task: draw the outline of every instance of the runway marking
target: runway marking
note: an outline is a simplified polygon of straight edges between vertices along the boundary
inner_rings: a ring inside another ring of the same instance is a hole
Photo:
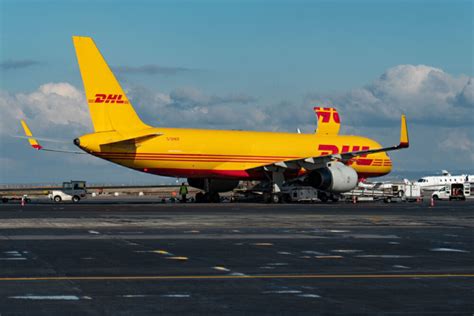
[[[169,255],[173,255],[167,251],[163,250],[155,250],[153,251],[152,252],[160,254]]]
[[[156,275],[128,276],[60,276],[38,277],[4,277],[0,278],[0,282],[17,281],[123,281],[146,280],[204,280],[237,279],[387,279],[432,278],[436,279],[443,278],[474,278],[474,273],[451,273],[429,274],[271,274],[251,275],[237,274],[225,275]]]
[[[213,269],[215,270],[228,272],[231,270],[229,269],[228,269],[222,266],[214,266]]]
[[[9,298],[14,299],[33,300],[72,300],[76,301],[81,299],[77,296],[73,295],[52,295],[48,296],[30,295],[27,295],[23,296],[9,296]]]
[[[344,256],[336,255],[317,255],[319,256],[315,256],[315,258],[320,259],[342,259],[343,257]]]
[[[176,256],[172,257],[166,257],[165,259],[171,260],[186,261],[188,260],[188,257],[182,256]]]
[[[454,252],[465,253],[469,253],[469,251],[457,249],[451,248],[432,248],[434,249],[430,249],[430,251],[437,252]]]
[[[300,294],[296,296],[299,296],[297,297],[313,298],[321,298],[321,296],[316,294]]]

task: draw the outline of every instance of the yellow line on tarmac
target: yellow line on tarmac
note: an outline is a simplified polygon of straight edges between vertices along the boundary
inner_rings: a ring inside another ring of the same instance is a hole
[[[151,275],[135,276],[62,276],[28,277],[1,277],[0,282],[9,281],[61,281],[66,280],[71,281],[118,281],[151,280],[215,280],[238,279],[397,279],[420,278],[474,278],[474,274],[468,273],[464,274],[448,273],[443,274],[276,274],[254,275],[167,275],[155,276]]]

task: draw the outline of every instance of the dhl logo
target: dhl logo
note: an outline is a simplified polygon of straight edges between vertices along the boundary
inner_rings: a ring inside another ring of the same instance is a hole
[[[365,150],[369,150],[371,148],[368,146],[360,146],[356,145],[352,146],[348,145],[343,145],[340,150],[338,146],[330,144],[321,144],[318,146],[318,150],[321,151],[321,155],[326,155],[344,153],[348,152]],[[368,155],[362,155],[359,157],[365,157]]]
[[[91,103],[110,103],[125,104],[129,104],[128,100],[123,100],[123,95],[119,94],[96,94],[94,99],[89,99],[90,104]]]
[[[319,120],[324,123],[326,123],[330,122],[331,118],[331,116],[334,122],[339,124],[340,122],[340,118],[338,113],[336,109],[332,108],[324,107],[326,108],[320,107],[314,107],[314,111],[315,111],[317,115]]]
[[[348,152],[368,150],[371,148],[368,146],[364,146],[352,145],[354,146],[347,145],[343,145],[340,150],[338,146],[330,144],[321,144],[318,146],[318,150],[321,151],[321,155],[327,155],[343,153]],[[391,159],[373,159],[367,158],[366,159],[367,155],[360,155],[359,157],[355,158],[349,160],[348,164],[351,165],[355,164],[362,166],[391,166],[392,164]]]

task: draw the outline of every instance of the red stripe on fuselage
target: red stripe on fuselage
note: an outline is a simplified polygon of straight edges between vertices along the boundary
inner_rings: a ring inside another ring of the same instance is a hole
[[[201,169],[189,169],[167,168],[144,168],[147,170],[141,169],[136,169],[136,170],[163,176],[190,178],[216,178],[225,179],[248,180],[268,180],[268,178],[263,171],[237,170],[223,170]],[[388,173],[365,172],[357,174],[359,178],[363,178],[383,176]],[[285,179],[291,179],[302,175],[299,170],[288,170],[285,174]]]

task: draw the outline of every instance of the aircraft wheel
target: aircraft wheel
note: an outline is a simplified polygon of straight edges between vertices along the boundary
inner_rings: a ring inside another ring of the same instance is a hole
[[[279,194],[272,194],[271,198],[271,202],[275,204],[277,204],[281,202],[282,200],[282,196]]]
[[[62,198],[61,197],[57,195],[58,196],[55,196],[53,200],[54,200],[54,202],[58,203],[62,201]]]
[[[318,194],[318,198],[322,201],[320,202],[326,203],[328,200],[328,195],[324,192],[319,192]]]

